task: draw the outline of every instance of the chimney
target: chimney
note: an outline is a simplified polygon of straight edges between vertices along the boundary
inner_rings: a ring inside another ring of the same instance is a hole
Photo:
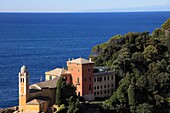
[[[93,59],[89,58],[89,61],[92,62],[92,60]]]

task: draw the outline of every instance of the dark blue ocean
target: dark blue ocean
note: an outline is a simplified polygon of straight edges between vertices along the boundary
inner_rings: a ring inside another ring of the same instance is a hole
[[[66,66],[66,60],[69,58],[75,58],[79,57],[88,58],[89,55],[93,46],[105,42],[114,35],[119,34],[124,34],[128,32],[139,32],[148,31],[151,33],[156,28],[160,28],[164,21],[170,17],[170,12],[141,12],[139,13],[48,13],[33,13],[35,14],[27,13],[28,14],[20,13],[0,13],[0,108],[8,107],[18,105],[18,73],[22,65],[26,65],[30,73],[30,83],[32,84],[40,81],[42,75],[44,79],[44,73],[49,70],[53,69],[57,67],[61,67],[61,68]]]

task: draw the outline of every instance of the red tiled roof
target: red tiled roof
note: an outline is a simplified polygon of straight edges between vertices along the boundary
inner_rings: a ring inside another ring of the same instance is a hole
[[[70,74],[70,72],[62,68],[57,68],[55,69],[44,73],[47,75],[60,76],[63,74]]]
[[[72,63],[82,64],[95,63],[93,61],[84,59],[85,58],[77,58],[77,59],[69,61],[67,62]]]

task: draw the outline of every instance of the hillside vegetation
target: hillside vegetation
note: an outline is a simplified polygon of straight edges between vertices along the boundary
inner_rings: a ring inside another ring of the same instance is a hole
[[[116,72],[117,84],[117,89],[110,98],[105,101],[103,104],[118,113],[165,113],[170,112],[170,65],[168,51],[168,47],[170,49],[170,34],[168,34],[167,30],[170,29],[170,18],[161,26],[163,27],[155,30],[150,35],[149,32],[135,33],[128,33],[123,36],[121,35],[117,35],[113,37],[107,42],[93,47],[90,57],[92,57],[95,62],[96,66],[107,66]]]

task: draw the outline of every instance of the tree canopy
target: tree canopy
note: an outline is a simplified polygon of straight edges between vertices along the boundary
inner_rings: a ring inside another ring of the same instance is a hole
[[[149,32],[135,33],[128,33],[124,35],[117,35],[113,37],[107,42],[103,44],[93,47],[90,57],[94,60],[96,65],[101,66],[107,66],[111,68],[111,70],[115,71],[119,85],[117,89],[109,99],[104,102],[106,105],[111,106],[118,111],[123,110],[130,113],[149,113],[153,112],[158,113],[165,113],[170,112],[170,105],[169,101],[170,95],[170,65],[168,53],[169,41],[167,45],[167,42],[170,38],[167,38],[165,31],[170,28],[170,17],[162,26],[162,28],[157,29],[150,35]]]
[[[168,30],[170,27],[170,18],[166,21],[165,21],[163,25],[162,24],[162,28],[165,30]]]
[[[76,96],[76,91],[75,93],[76,89],[74,86],[73,86],[69,84],[67,84],[65,79],[61,76],[58,81],[57,83],[56,96],[56,104],[59,105],[63,104],[68,105],[67,99],[68,99],[72,96]]]

